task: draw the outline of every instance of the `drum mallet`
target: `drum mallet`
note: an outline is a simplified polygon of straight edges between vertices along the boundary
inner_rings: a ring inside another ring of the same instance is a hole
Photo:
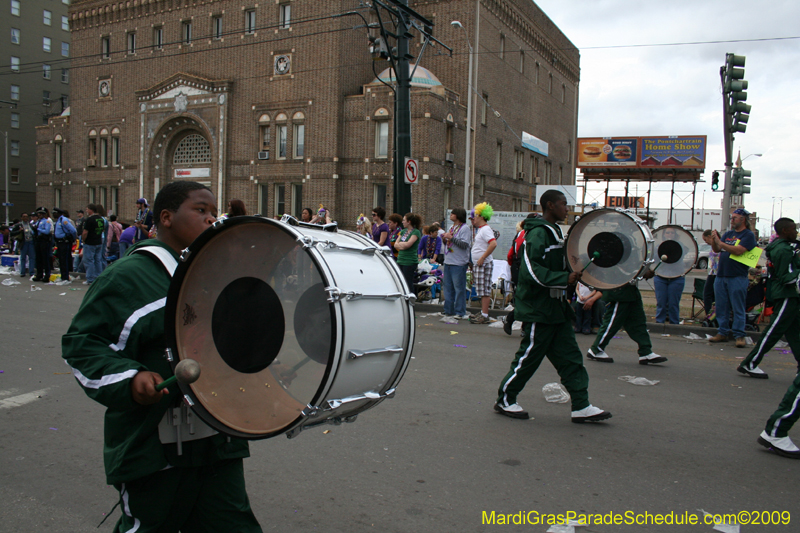
[[[190,359],[185,359],[177,363],[173,376],[161,382],[155,387],[156,391],[160,391],[165,388],[175,383],[176,381],[187,385],[195,382],[200,376],[201,369],[199,364],[197,361]]]
[[[654,273],[660,265],[669,258],[668,257],[666,254],[660,256],[660,261],[653,270]]]
[[[597,251],[593,252],[593,253],[591,258],[583,268],[580,273],[583,273],[595,260],[596,259],[600,257],[600,253]]]

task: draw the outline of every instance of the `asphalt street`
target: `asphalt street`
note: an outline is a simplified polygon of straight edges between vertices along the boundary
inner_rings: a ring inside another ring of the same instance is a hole
[[[650,517],[648,524],[599,524],[576,528],[577,533],[713,531],[712,525],[656,525],[651,516],[714,513],[748,513],[748,521],[770,518],[761,512],[790,512],[789,525],[742,525],[740,531],[800,531],[800,509],[797,497],[800,462],[779,457],[756,444],[756,439],[794,377],[797,367],[792,355],[773,351],[762,366],[771,379],[757,381],[734,372],[746,350],[653,333],[654,350],[670,360],[657,368],[638,365],[635,344],[622,332],[608,349],[615,364],[588,362],[591,403],[614,413],[607,423],[587,425],[570,424],[570,405],[545,402],[541,387],[559,378],[546,360],[518,399],[534,418],[527,421],[513,420],[492,412],[496,391],[518,345],[518,332],[508,338],[502,330],[462,322],[453,326],[419,312],[413,359],[395,397],[360,415],[354,424],[313,428],[291,440],[281,437],[253,442],[245,468],[251,503],[265,531],[381,532],[442,531],[547,531],[549,526],[533,523],[542,514],[574,513]],[[31,292],[31,282],[0,288],[2,354],[0,365],[0,531],[11,533],[111,531],[120,512],[117,508],[106,523],[95,529],[117,501],[117,491],[106,485],[102,464],[103,408],[86,397],[60,357],[60,340],[85,293],[85,286],[41,286],[44,290]],[[655,386],[637,386],[618,379],[625,375],[660,381]],[[513,522],[516,512],[530,522],[524,525],[498,525],[501,514]],[[578,335],[584,353],[593,337]]]

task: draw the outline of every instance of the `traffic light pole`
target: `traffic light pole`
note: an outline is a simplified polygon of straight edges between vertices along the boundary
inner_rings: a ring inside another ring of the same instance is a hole
[[[409,30],[405,13],[401,13],[398,21],[397,34],[397,56],[396,69],[397,89],[395,97],[395,136],[394,183],[394,212],[403,215],[411,211],[411,185],[405,183],[405,157],[411,157],[411,121],[410,100],[409,37]],[[399,0],[401,4],[407,6],[409,0]]]
[[[732,182],[731,178],[732,168],[732,135],[730,130],[729,109],[729,103],[727,95],[723,92],[723,109],[725,160],[725,172],[723,185],[722,220],[722,228],[724,232],[728,229],[730,221],[728,214],[730,212],[731,200],[731,188]],[[721,66],[720,70],[721,82],[724,89],[726,82],[726,68]]]

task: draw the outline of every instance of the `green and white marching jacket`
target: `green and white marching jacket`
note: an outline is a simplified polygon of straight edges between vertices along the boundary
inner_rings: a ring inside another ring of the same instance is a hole
[[[104,461],[108,484],[127,482],[150,474],[169,466],[205,466],[220,460],[250,456],[247,442],[241,439],[231,439],[219,434],[204,439],[183,443],[183,454],[178,456],[175,444],[161,444],[158,434],[158,426],[168,408],[180,401],[177,387],[172,387],[169,394],[155,405],[141,406],[133,400],[130,388],[132,378],[140,371],[158,372],[164,379],[174,374],[164,356],[166,345],[164,336],[164,309],[171,276],[159,260],[146,253],[133,253],[142,246],[158,246],[177,259],[175,252],[158,240],[148,240],[136,244],[128,253],[105,270],[91,285],[67,332],[62,338],[62,354],[78,382],[89,397],[105,406]]]

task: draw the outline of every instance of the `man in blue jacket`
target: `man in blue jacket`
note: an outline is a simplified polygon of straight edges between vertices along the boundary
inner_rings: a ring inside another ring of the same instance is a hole
[[[55,222],[55,230],[54,234],[57,248],[57,255],[62,281],[70,281],[69,274],[71,262],[72,246],[77,237],[77,233],[76,229],[63,210],[56,207],[52,212],[58,218]]]
[[[572,403],[571,421],[576,423],[597,422],[611,418],[612,414],[591,405],[588,398],[588,374],[583,364],[582,355],[576,341],[572,323],[574,313],[566,298],[566,287],[580,280],[582,273],[566,271],[563,235],[557,223],[567,217],[567,203],[564,194],[556,190],[548,190],[542,196],[543,218],[527,218],[523,225],[526,233],[523,249],[523,258],[516,295],[515,319],[523,322],[523,339],[508,372],[500,383],[495,411],[511,418],[528,419],[530,415],[517,402],[517,397],[546,355],[557,371],[562,383],[570,394]]]

